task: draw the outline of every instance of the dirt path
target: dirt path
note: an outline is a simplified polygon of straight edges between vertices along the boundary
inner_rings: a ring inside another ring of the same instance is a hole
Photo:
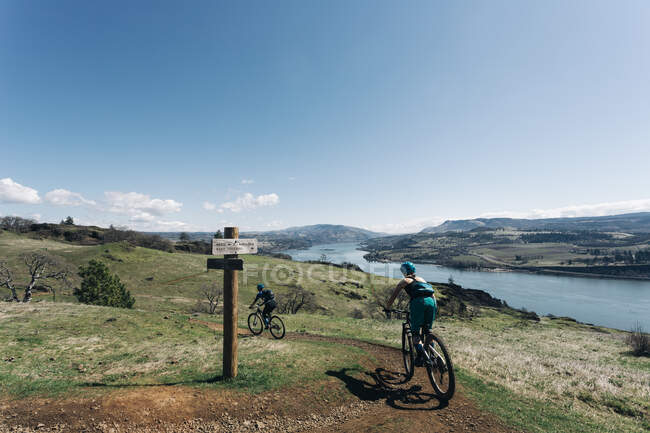
[[[144,432],[365,432],[401,432],[406,430],[421,432],[514,432],[493,416],[482,412],[458,390],[449,405],[437,400],[423,371],[418,371],[410,383],[399,385],[388,385],[399,380],[401,361],[398,351],[388,347],[351,340],[304,334],[287,334],[286,339],[322,341],[359,347],[376,358],[372,365],[364,365],[366,371],[361,373],[344,369],[326,372],[330,379],[317,383],[271,391],[256,395],[230,390],[203,389],[184,386],[161,386],[122,388],[95,398],[75,398],[63,400],[33,399],[0,402],[0,432]],[[221,329],[218,324],[193,320],[215,329]],[[247,330],[242,330],[241,335],[248,334]]]

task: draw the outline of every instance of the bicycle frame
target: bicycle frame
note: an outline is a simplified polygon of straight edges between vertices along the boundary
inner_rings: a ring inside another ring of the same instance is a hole
[[[410,318],[410,311],[402,310],[390,310],[391,313],[396,313],[402,315],[406,315],[402,324],[402,331],[413,343],[413,332],[411,327]],[[430,346],[434,353],[437,358],[442,360],[446,368],[446,363],[443,356],[437,351],[435,346]],[[418,336],[423,345],[426,341],[426,335],[420,330],[418,330]],[[429,355],[425,352],[426,358],[430,361]]]

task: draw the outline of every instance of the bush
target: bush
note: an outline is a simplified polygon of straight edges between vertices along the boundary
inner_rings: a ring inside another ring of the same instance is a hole
[[[292,286],[287,293],[283,293],[279,298],[276,298],[278,313],[283,314],[296,314],[302,309],[309,312],[312,312],[320,308],[316,302],[315,294],[306,290],[300,286]]]
[[[366,312],[370,318],[385,319],[386,315],[383,311],[386,302],[392,294],[395,288],[394,284],[378,287],[370,287],[370,296],[366,304]],[[409,301],[409,297],[402,289],[391,307],[393,309],[404,310],[408,309]]]
[[[632,349],[633,354],[636,356],[650,355],[650,336],[644,330],[640,323],[637,322],[631,333],[627,338],[627,343]]]
[[[117,275],[112,275],[106,265],[96,260],[91,260],[87,266],[80,266],[78,275],[82,278],[81,287],[74,289],[74,295],[81,303],[124,308],[132,308],[135,302],[135,300],[127,290]]]

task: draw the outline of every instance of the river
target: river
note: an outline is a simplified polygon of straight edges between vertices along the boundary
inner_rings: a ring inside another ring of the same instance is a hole
[[[418,275],[432,282],[447,282],[451,276],[455,283],[464,287],[483,290],[517,308],[525,308],[541,315],[552,314],[558,316],[568,316],[580,321],[617,329],[630,330],[638,321],[646,331],[650,330],[650,281],[588,278],[507,272],[488,272],[460,270],[436,265],[416,263]],[[324,253],[329,261],[336,263],[347,261],[358,265],[365,271],[379,275],[400,278],[399,263],[385,263],[369,262],[362,257],[366,252],[358,250],[359,243],[338,243],[317,245],[305,250],[292,250],[284,251],[297,261],[318,260]]]

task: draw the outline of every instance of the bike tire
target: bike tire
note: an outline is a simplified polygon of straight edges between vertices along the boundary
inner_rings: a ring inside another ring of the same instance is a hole
[[[447,349],[442,339],[432,333],[433,340],[435,344],[434,348],[427,344],[426,349],[432,363],[427,366],[427,375],[438,398],[445,400],[449,400],[453,397],[455,390],[455,375],[452,361]]]
[[[405,372],[406,381],[410,380],[413,376],[415,367],[414,362],[414,349],[412,335],[410,329],[405,326],[404,325],[402,335],[402,354]]]
[[[260,335],[263,331],[264,327],[264,323],[262,318],[256,311],[248,316],[248,325],[249,329],[253,335]]]
[[[272,335],[275,339],[282,339],[285,334],[285,326],[282,320],[279,316],[273,315],[269,323],[269,330]]]

